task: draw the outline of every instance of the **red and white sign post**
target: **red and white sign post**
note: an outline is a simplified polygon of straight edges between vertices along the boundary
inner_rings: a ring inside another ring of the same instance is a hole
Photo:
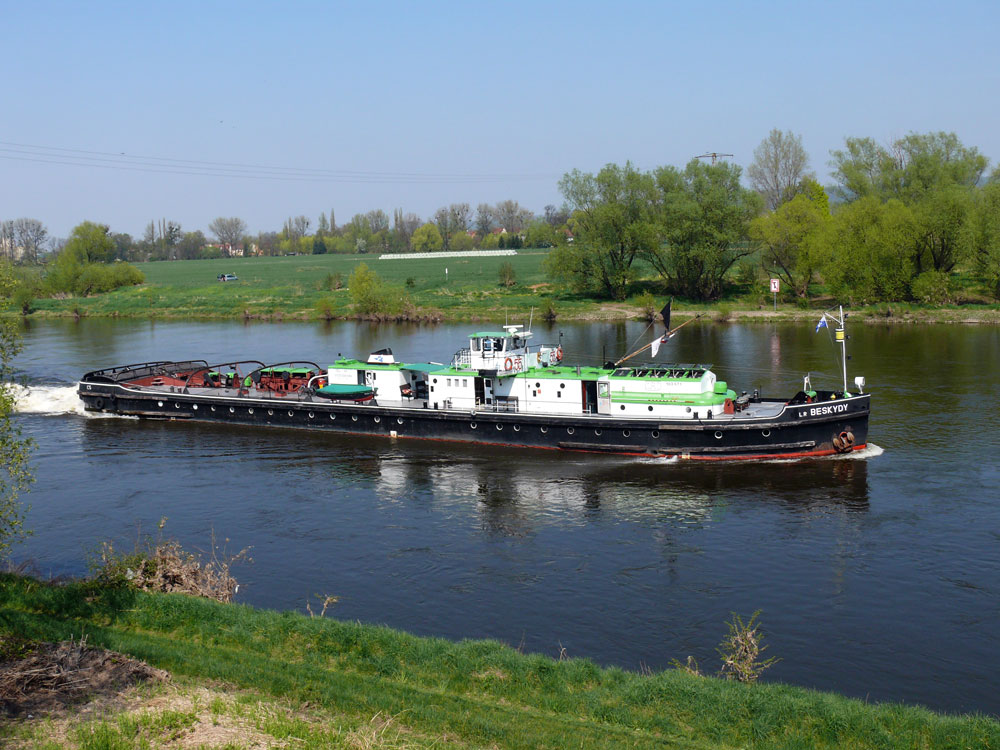
[[[780,280],[777,278],[770,278],[770,290],[773,296],[774,311],[776,311],[776,296],[780,289]]]

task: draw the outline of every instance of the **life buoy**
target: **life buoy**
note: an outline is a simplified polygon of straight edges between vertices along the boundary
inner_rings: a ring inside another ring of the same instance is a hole
[[[563,351],[561,346],[559,346],[556,351],[556,358],[557,362],[562,361],[563,357]]]
[[[511,371],[513,367],[512,359],[508,357],[505,361],[504,366],[506,371]]]

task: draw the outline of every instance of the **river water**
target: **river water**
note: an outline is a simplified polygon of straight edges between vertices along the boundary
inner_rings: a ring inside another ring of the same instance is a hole
[[[309,359],[325,364],[339,353],[357,355],[390,345],[399,359],[446,361],[475,326],[138,322],[86,320],[33,323],[24,330],[26,347],[15,364],[29,386],[17,420],[37,442],[28,524],[36,534],[15,550],[44,574],[79,574],[101,538],[129,547],[167,516],[166,532],[191,549],[209,550],[212,533],[233,552],[250,545],[254,563],[236,567],[240,601],[263,607],[300,610],[323,594],[339,596],[333,615],[452,639],[493,637],[530,652],[581,657],[630,669],[659,669],[693,654],[707,672],[718,669],[716,649],[732,611],[747,616],[760,608],[770,655],[782,657],[767,678],[874,700],[901,700],[943,710],[1000,713],[1000,438],[995,415],[1000,399],[1000,330],[991,327],[858,325],[852,328],[850,375],[865,374],[872,395],[871,448],[861,457],[722,465],[339,436],[316,433],[90,417],[80,413],[70,386],[87,369],[152,359]],[[841,373],[829,335],[808,325],[697,324],[668,342],[658,360],[709,363],[734,388],[791,396],[809,370],[817,387],[836,387]],[[595,363],[622,353],[643,334],[644,325],[591,323],[535,327],[538,342],[562,342],[568,363]]]

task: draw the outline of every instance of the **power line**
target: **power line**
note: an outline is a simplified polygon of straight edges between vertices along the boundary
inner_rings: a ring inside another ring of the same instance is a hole
[[[485,183],[514,180],[554,180],[558,175],[535,173],[498,173],[476,174],[365,171],[318,168],[285,167],[256,164],[204,161],[74,149],[0,141],[0,159],[59,165],[166,174],[287,181],[363,183]]]

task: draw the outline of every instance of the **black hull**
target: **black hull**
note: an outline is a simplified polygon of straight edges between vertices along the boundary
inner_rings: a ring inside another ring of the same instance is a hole
[[[509,412],[439,410],[396,405],[361,404],[323,399],[227,397],[140,389],[115,384],[82,382],[78,390],[87,410],[152,419],[179,420],[320,430],[338,433],[441,440],[517,447],[654,456],[674,456],[703,460],[729,460],[833,455],[863,448],[867,441],[870,396],[862,395],[827,403],[785,406],[773,419],[747,419],[738,414],[724,419],[702,420],[624,419],[601,415],[546,415]]]

